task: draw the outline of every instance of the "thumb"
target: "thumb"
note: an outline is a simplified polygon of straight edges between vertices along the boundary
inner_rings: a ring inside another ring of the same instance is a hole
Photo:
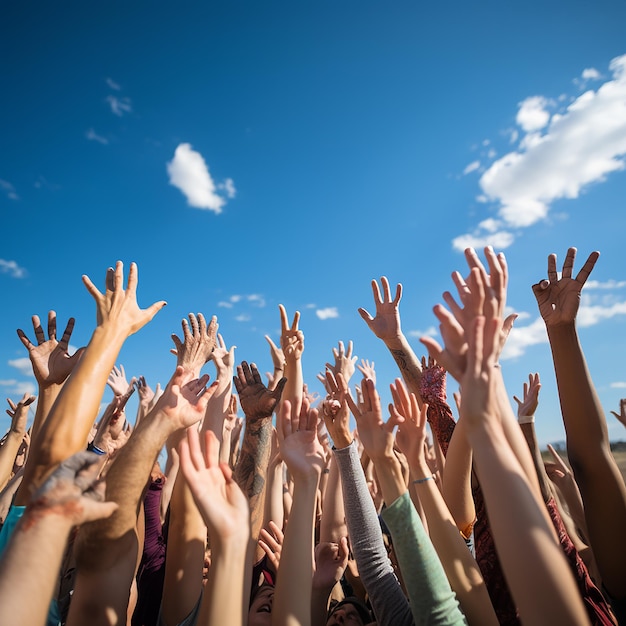
[[[272,392],[273,396],[278,400],[280,400],[282,393],[287,381],[287,377],[282,377],[277,384],[275,389]]]

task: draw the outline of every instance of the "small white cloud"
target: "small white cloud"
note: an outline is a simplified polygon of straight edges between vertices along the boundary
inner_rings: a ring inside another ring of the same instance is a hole
[[[548,100],[541,96],[531,96],[520,103],[516,119],[517,124],[526,132],[530,132],[539,130],[543,128],[548,124],[550,117],[546,107],[550,104]]]
[[[523,355],[529,346],[540,344],[548,342],[547,332],[542,318],[538,317],[534,322],[525,327],[513,326],[505,345],[500,358],[504,360],[515,358]]]
[[[0,273],[6,273],[10,274],[14,278],[24,278],[27,274],[26,270],[18,265],[16,261],[0,259]]]
[[[609,384],[611,388],[622,389],[626,389],[626,382],[613,382]]]
[[[315,312],[317,316],[320,320],[324,320],[328,319],[337,318],[340,316],[336,307],[326,307],[328,308],[317,309]]]
[[[482,146],[486,147],[487,146],[490,144],[490,140],[488,139],[484,139],[482,142]]]
[[[488,152],[487,154],[487,158],[490,159],[492,159],[496,157],[497,156],[497,152],[495,149],[491,148]]]
[[[227,201],[217,193],[215,184],[204,159],[200,153],[193,150],[189,143],[182,143],[176,148],[174,156],[171,162],[167,163],[167,169],[170,184],[178,188],[186,197],[189,205],[196,208],[212,210],[218,215]]]
[[[86,131],[85,136],[88,140],[95,141],[105,145],[109,144],[109,140],[106,138],[97,134],[93,128],[91,128]]]
[[[306,304],[304,308],[309,309],[311,309],[316,308],[316,304],[310,303],[308,304]]]
[[[488,218],[479,223],[479,228],[491,233],[497,232],[501,226],[501,222],[492,218]]]
[[[8,198],[14,200],[18,200],[19,198],[13,185],[13,184],[6,180],[0,179],[0,188],[5,191]]]
[[[246,314],[241,314],[235,317],[235,319],[236,321],[241,322],[251,321],[251,316]]]
[[[27,376],[33,376],[32,363],[28,357],[18,358],[20,359],[9,360],[8,365],[17,369],[22,375]]]
[[[0,380],[0,386],[4,387],[3,394],[13,396],[12,399],[17,400],[22,397],[26,393],[33,396],[36,392],[37,388],[34,382],[26,381],[18,381],[14,379],[9,379],[7,380]]]
[[[223,183],[218,184],[218,189],[225,191],[226,195],[229,199],[233,199],[236,195],[236,189],[234,185],[234,181],[230,178],[226,178]]]
[[[602,77],[600,73],[597,69],[593,68],[588,68],[584,69],[581,76],[582,76],[583,80],[598,80]]]
[[[471,247],[477,249],[481,249],[490,244],[494,249],[503,250],[509,247],[514,242],[514,237],[512,233],[506,231],[494,232],[485,232],[478,230],[473,233],[461,235],[453,239],[452,244],[454,249],[458,251],[463,252],[466,248]]]
[[[586,327],[594,325],[604,320],[609,319],[617,315],[621,315],[626,314],[626,302],[618,302],[608,306],[598,305],[586,305],[581,303],[577,316],[577,323],[579,327]]]
[[[218,307],[229,308],[229,309],[233,307],[233,304],[230,302],[225,301],[221,301],[217,303],[217,305]]]
[[[126,113],[132,112],[132,107],[130,99],[126,97],[122,98],[118,98],[112,95],[108,95],[106,99],[110,107],[112,112],[116,115],[121,117]]]
[[[519,131],[516,129],[512,129],[510,132],[510,142],[511,144],[516,143],[519,137]]]
[[[264,307],[266,306],[266,302],[263,296],[259,294],[251,294],[247,296],[247,300],[252,303],[256,306],[260,308]]]
[[[412,337],[419,338],[424,336],[431,337],[435,337],[439,335],[437,328],[434,326],[429,326],[425,331],[417,330],[410,330],[407,334]]]
[[[107,76],[106,81],[107,85],[112,89],[118,91],[121,89],[120,85],[114,81],[114,80]]]
[[[608,290],[621,288],[626,286],[626,281],[616,281],[613,279],[607,280],[609,281],[602,282],[595,280],[588,280],[585,284],[585,290],[596,289]]]
[[[480,168],[480,161],[476,161],[478,160],[472,162],[465,167],[463,171],[463,175],[466,175]]]
[[[238,303],[242,298],[242,296],[240,295],[235,294],[235,295],[230,296],[229,300],[233,303]]]

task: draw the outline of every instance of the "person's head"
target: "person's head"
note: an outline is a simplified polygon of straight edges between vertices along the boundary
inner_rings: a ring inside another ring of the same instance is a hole
[[[265,582],[255,589],[251,599],[248,620],[248,626],[271,626],[271,616],[274,594],[274,585],[267,582]]]
[[[330,609],[326,624],[326,626],[365,626],[372,622],[372,616],[367,606],[359,598],[353,597],[347,597]]]

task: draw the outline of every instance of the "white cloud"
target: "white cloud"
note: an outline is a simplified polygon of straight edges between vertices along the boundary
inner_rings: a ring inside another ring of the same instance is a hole
[[[594,325],[604,320],[609,319],[617,315],[621,315],[626,314],[626,302],[618,302],[608,306],[598,305],[586,305],[581,302],[577,317],[577,323],[579,327],[586,327]]]
[[[452,243],[454,249],[461,252],[470,247],[477,249],[481,249],[490,244],[495,249],[502,250],[507,248],[514,242],[514,237],[512,233],[506,231],[494,232],[484,232],[478,228],[474,233],[461,235],[455,238]]]
[[[587,68],[583,70],[582,74],[582,78],[585,80],[598,80],[602,77],[600,73],[597,69],[593,68]]]
[[[602,282],[595,280],[590,280],[586,281],[585,286],[585,290],[596,289],[614,289],[621,288],[626,286],[626,281],[616,281],[613,279],[607,280],[609,281]]]
[[[251,319],[250,315],[245,314],[241,314],[235,317],[235,320],[239,322],[243,322],[250,321]]]
[[[465,167],[463,171],[463,175],[466,175],[480,168],[480,161],[477,160],[472,162]]]
[[[261,308],[266,306],[266,302],[264,298],[261,294],[251,294],[247,296],[247,300],[252,303],[256,306]]]
[[[316,304],[312,303],[308,303],[310,304],[306,304],[304,308],[309,309],[316,308]]]
[[[526,350],[529,346],[546,343],[548,339],[543,319],[539,316],[536,320],[526,327],[513,326],[501,355],[501,360],[505,360],[518,357],[524,354]]]
[[[0,179],[0,188],[6,192],[8,198],[14,200],[18,200],[19,198],[13,185],[13,184],[6,180]]]
[[[233,304],[230,302],[225,301],[221,301],[217,303],[217,305],[218,307],[229,308],[229,309],[233,307]]]
[[[106,99],[110,107],[112,112],[116,115],[121,117],[126,113],[132,112],[132,107],[130,99],[126,97],[122,98],[118,98],[112,95],[108,95]]]
[[[224,191],[229,199],[233,199],[236,195],[236,189],[234,185],[234,181],[230,178],[226,178],[223,183],[218,184],[218,188]]]
[[[200,153],[193,150],[191,144],[183,143],[176,148],[174,156],[171,162],[167,163],[167,170],[170,184],[178,188],[186,197],[189,205],[196,208],[212,210],[217,214],[222,213],[222,207],[226,204],[226,200],[216,192],[216,185],[211,176],[206,162]]]
[[[114,80],[107,76],[106,81],[107,85],[112,89],[118,91],[121,89],[120,85],[114,81]]]
[[[566,107],[550,116],[546,108],[552,102],[541,96],[534,96],[522,102],[516,120],[525,133],[518,148],[495,161],[480,177],[479,184],[483,195],[497,205],[498,216],[509,230],[526,228],[547,217],[552,203],[559,199],[575,199],[590,184],[604,181],[609,173],[625,169],[626,139],[626,55],[612,59],[609,66],[612,76],[598,87],[597,91],[588,90],[575,99]],[[458,239],[469,238],[483,239],[485,234],[480,230],[453,240],[454,248],[459,249]],[[507,232],[506,242],[510,245],[517,233]]]
[[[235,295],[237,294],[230,296],[229,300],[233,303],[238,303],[242,298],[242,296],[240,295]]]
[[[97,134],[93,128],[91,128],[86,131],[85,136],[88,140],[95,141],[105,145],[109,144],[109,140],[106,138]]]
[[[437,328],[434,326],[429,326],[425,331],[417,330],[410,330],[407,334],[412,337],[419,338],[424,336],[431,337],[435,337],[439,335]]]
[[[317,309],[315,312],[318,318],[322,320],[330,319],[339,317],[338,311],[336,307],[326,307],[328,308]]]
[[[12,395],[14,400],[16,400],[22,397],[26,393],[33,396],[37,391],[37,387],[34,382],[26,381],[18,381],[14,379],[9,379],[7,380],[0,380],[0,386],[5,387],[2,394]]]
[[[14,278],[24,278],[27,274],[26,270],[18,265],[16,261],[0,259],[0,273],[6,273],[10,274]]]
[[[17,359],[8,361],[8,365],[17,369],[22,375],[27,376],[33,376],[33,371],[31,362],[28,357],[25,357]]]
[[[516,119],[517,124],[526,132],[530,132],[539,130],[545,127],[550,119],[550,115],[546,108],[550,103],[548,100],[541,96],[533,96],[521,101]]]
[[[626,389],[626,382],[613,382],[609,384],[611,388],[622,389]]]

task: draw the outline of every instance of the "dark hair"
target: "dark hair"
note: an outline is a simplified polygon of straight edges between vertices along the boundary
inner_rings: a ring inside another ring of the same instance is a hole
[[[359,598],[355,596],[350,596],[332,606],[329,611],[327,616],[327,620],[341,607],[347,604],[351,605],[356,609],[364,624],[370,623],[373,619],[372,614],[367,605]]]

